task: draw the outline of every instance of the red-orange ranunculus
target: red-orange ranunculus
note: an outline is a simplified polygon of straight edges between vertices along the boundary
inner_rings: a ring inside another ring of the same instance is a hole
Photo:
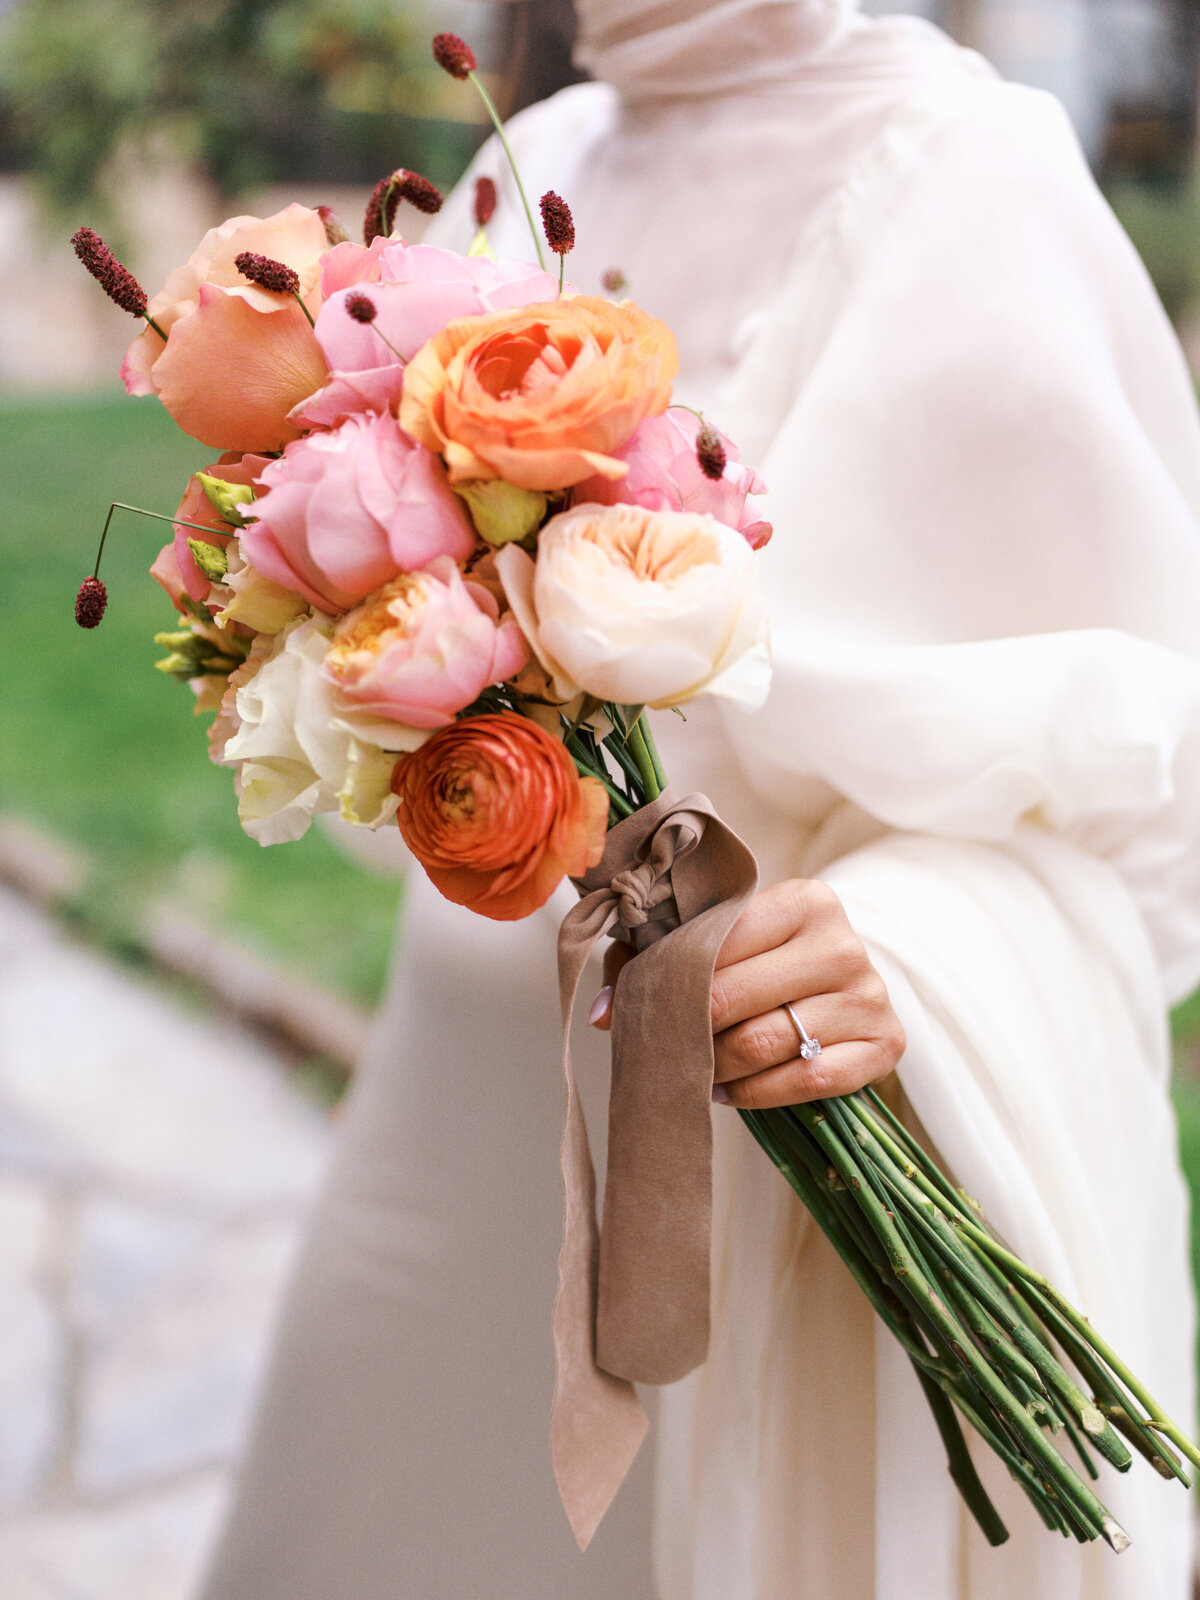
[[[668,327],[630,302],[615,304],[600,298],[577,296],[453,321],[412,356],[405,373],[399,421],[406,432],[445,459],[452,482],[498,477],[529,490],[559,490],[591,477],[622,478],[628,470],[627,463],[614,457],[642,420],[665,410],[679,365],[675,341]]]
[[[544,904],[565,875],[582,876],[603,854],[608,812],[608,795],[598,779],[580,776],[561,742],[533,722],[509,712],[465,718],[440,731],[398,764],[392,786],[400,801],[397,819],[403,838],[438,890],[447,898],[494,920],[518,920]]]

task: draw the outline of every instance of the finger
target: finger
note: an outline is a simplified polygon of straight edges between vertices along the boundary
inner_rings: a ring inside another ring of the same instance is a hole
[[[865,948],[846,922],[822,932],[807,931],[779,946],[746,958],[714,974],[711,1010],[713,1029],[717,1032],[790,1001],[825,993],[869,987],[873,972]]]
[[[631,946],[620,940],[615,939],[610,941],[604,953],[603,962],[603,975],[605,985],[615,987],[621,972],[626,964],[633,959],[635,952]]]
[[[840,900],[828,886],[817,880],[789,880],[772,886],[753,897],[728,934],[718,954],[716,967],[720,969],[784,943],[803,929],[817,927],[836,917],[845,918]]]
[[[759,1110],[845,1095],[884,1078],[893,1070],[897,1060],[881,1041],[853,1041],[830,1045],[814,1060],[806,1062],[797,1058],[753,1075],[717,1085],[713,1092],[715,1098],[738,1109]]]
[[[786,1011],[778,1006],[728,1029],[714,1037],[715,1081],[724,1082],[753,1075],[796,1058],[800,1045],[798,1033]],[[838,1043],[872,1039],[878,1035],[881,1017],[872,1005],[839,992],[808,997],[796,1010],[808,1032],[826,1047]]]

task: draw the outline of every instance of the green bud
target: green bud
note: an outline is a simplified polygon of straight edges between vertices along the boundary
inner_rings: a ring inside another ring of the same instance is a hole
[[[158,632],[154,637],[154,642],[172,651],[188,651],[194,648],[198,637],[190,630]]]
[[[211,581],[218,582],[225,578],[228,567],[228,558],[225,549],[189,536],[187,543],[202,574]]]
[[[192,659],[177,653],[173,653],[155,662],[155,669],[166,674],[185,680],[197,675],[196,666]]]
[[[509,484],[501,479],[471,481],[454,485],[455,492],[466,502],[478,534],[493,547],[523,541],[538,530],[545,516],[548,495]]]
[[[212,507],[224,521],[235,527],[245,526],[245,520],[238,507],[252,502],[254,498],[253,486],[234,484],[208,473],[199,472],[195,475]]]

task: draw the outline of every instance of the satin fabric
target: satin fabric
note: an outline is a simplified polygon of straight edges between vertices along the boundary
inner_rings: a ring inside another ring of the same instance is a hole
[[[858,19],[843,6],[583,1],[581,57],[613,83],[576,87],[515,119],[511,135],[531,194],[553,187],[573,205],[579,241],[568,274],[585,291],[618,266],[639,303],[670,320],[681,343],[680,399],[705,408],[765,474],[776,535],[764,558],[777,661],[771,700],[752,717],[700,704],[656,724],[673,783],[704,790],[759,857],[762,881],[820,872],[839,892],[889,986],[910,1038],[898,1078],[928,1137],[1014,1245],[1076,1298],[1181,1422],[1193,1416],[1187,1220],[1168,1099],[1164,1007],[1200,976],[1200,434],[1185,365],[1141,267],[1092,184],[1062,112],[1044,95],[1007,85],[924,23]],[[344,1120],[339,1158],[290,1302],[236,1509],[206,1593],[209,1600],[413,1597],[495,1600],[1012,1600],[1182,1600],[1188,1592],[1189,1496],[1138,1465],[1102,1491],[1136,1543],[1123,1557],[1050,1536],[982,1450],[978,1458],[1014,1537],[989,1551],[963,1513],[913,1376],[808,1218],[731,1113],[716,1107],[713,1348],[702,1369],[659,1395],[652,1587],[644,1454],[585,1558],[575,1556],[548,1477],[549,1312],[558,1227],[552,926],[566,899],[516,928],[480,925],[412,875],[398,975]],[[502,188],[491,237],[499,253],[528,255],[521,213],[494,146],[477,162]],[[471,235],[469,180],[449,202],[432,237],[462,249]],[[603,1052],[587,1039],[596,1101]]]

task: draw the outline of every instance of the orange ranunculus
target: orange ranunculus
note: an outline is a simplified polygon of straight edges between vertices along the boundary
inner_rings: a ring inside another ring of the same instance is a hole
[[[551,490],[569,487],[595,474],[612,479],[623,477],[629,466],[613,457],[644,418],[664,412],[679,362],[671,329],[630,302],[616,304],[601,298],[574,296],[548,303],[459,319],[431,338],[407,364],[400,414],[401,425],[413,438],[444,456],[452,481],[499,478],[529,490]]]
[[[580,876],[599,861],[604,849],[608,812],[608,795],[598,779],[580,776],[561,742],[536,724],[508,711],[463,719],[442,730],[398,764],[392,786],[400,801],[397,820],[403,837],[437,889],[450,900],[495,920],[517,920],[544,904],[565,875]]]

